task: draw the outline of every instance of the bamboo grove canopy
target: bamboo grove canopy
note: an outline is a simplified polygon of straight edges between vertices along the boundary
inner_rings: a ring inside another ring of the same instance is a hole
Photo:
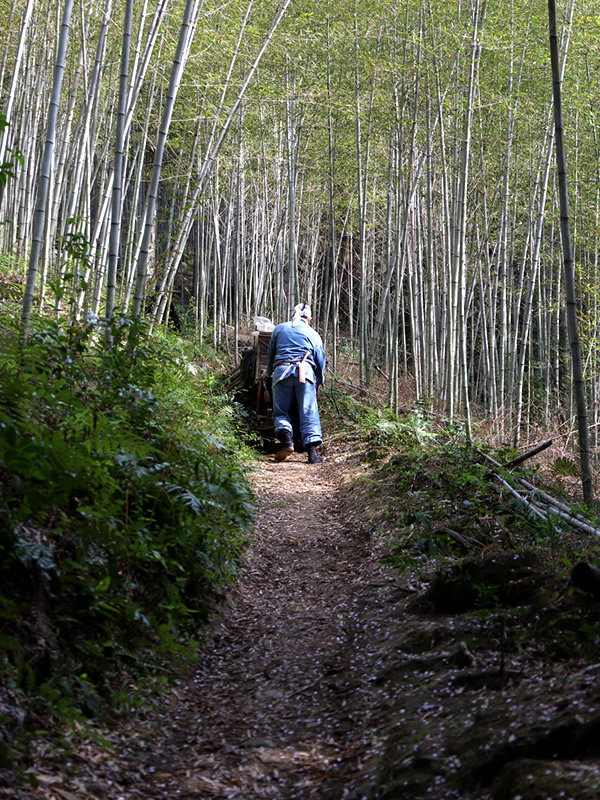
[[[362,381],[368,382],[375,367],[389,377],[390,405],[397,406],[399,381],[410,379],[416,397],[435,397],[450,414],[473,403],[490,414],[500,436],[512,431],[516,442],[524,424],[570,423],[574,415],[559,220],[547,6],[505,1],[383,0],[269,1],[153,0],[0,0],[5,25],[0,32],[0,259],[2,273],[19,277],[25,287],[24,322],[34,308],[56,309],[74,316],[148,315],[151,325],[161,324],[174,302],[187,326],[217,345],[226,329],[255,314],[282,320],[299,298],[310,302],[334,366],[339,348],[357,348]],[[557,7],[558,60],[562,79],[565,146],[569,159],[572,240],[585,385],[594,437],[598,433],[598,309],[599,218],[600,4],[568,0]]]

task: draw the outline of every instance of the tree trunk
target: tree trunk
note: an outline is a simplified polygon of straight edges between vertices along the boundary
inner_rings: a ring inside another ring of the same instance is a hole
[[[33,304],[33,298],[45,228],[48,198],[48,193],[53,166],[53,159],[59,103],[65,66],[67,48],[73,4],[73,0],[65,0],[62,22],[59,37],[54,73],[54,78],[46,131],[46,141],[40,171],[28,271],[22,310],[21,323],[26,337]]]
[[[111,220],[108,262],[106,305],[106,317],[110,320],[113,316],[115,304],[117,269],[121,239],[122,182],[125,136],[125,118],[127,106],[128,79],[129,67],[129,54],[132,30],[133,8],[133,0],[126,0],[122,42],[120,78],[119,87],[119,99],[114,154],[114,165],[112,195]],[[111,344],[110,325],[107,329],[107,344]]]
[[[561,230],[567,309],[567,317],[571,354],[579,439],[581,477],[584,500],[588,505],[592,504],[594,498],[590,457],[584,374],[578,330],[577,313],[577,301],[575,283],[575,274],[572,253],[570,232],[567,178],[562,116],[561,80],[556,29],[556,15],[555,0],[548,0],[550,50],[551,54],[554,108],[554,118],[557,168],[559,184]]]
[[[162,169],[164,150],[175,103],[183,72],[189,53],[196,23],[204,0],[187,0],[177,48],[173,62],[168,90],[155,151],[153,169],[143,214],[144,224],[137,267],[136,288],[133,305],[133,317],[141,316],[150,246],[152,236],[160,176]]]

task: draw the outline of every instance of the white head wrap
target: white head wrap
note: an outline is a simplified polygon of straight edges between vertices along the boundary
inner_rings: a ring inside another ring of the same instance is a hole
[[[302,318],[308,319],[312,318],[311,310],[309,305],[303,302],[295,306],[293,315],[292,320],[292,326],[296,326],[300,322]]]

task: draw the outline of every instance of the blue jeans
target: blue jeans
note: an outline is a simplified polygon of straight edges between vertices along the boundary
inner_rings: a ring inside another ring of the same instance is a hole
[[[297,376],[293,374],[273,385],[273,414],[274,428],[276,433],[282,430],[287,430],[293,433],[292,416],[295,406],[298,411],[301,438],[304,446],[322,443],[322,434],[316,394],[316,385],[307,380],[304,384],[299,382]]]

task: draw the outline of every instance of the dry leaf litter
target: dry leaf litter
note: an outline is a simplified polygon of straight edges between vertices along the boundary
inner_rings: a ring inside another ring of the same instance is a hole
[[[533,638],[508,651],[494,628],[510,622],[468,615],[442,616],[419,605],[426,586],[418,572],[398,573],[379,564],[385,541],[364,526],[360,504],[340,491],[352,457],[330,446],[326,463],[310,467],[299,453],[280,464],[265,458],[253,476],[258,502],[258,526],[246,555],[240,582],[203,636],[200,661],[191,676],[178,682],[157,712],[155,708],[78,745],[65,761],[41,736],[31,771],[37,782],[36,788],[0,787],[0,797],[15,800],[155,800],[167,798],[227,800],[340,800],[426,798],[493,800],[590,800],[600,797],[600,665],[549,661]]]
[[[348,514],[338,490],[344,455],[330,454],[325,464],[307,465],[305,455],[295,454],[281,464],[265,458],[256,469],[254,483],[258,501],[258,521],[252,543],[245,555],[241,580],[202,639],[201,659],[191,679],[176,686],[158,714],[106,733],[106,747],[92,740],[81,746],[60,770],[53,767],[53,751],[38,742],[35,790],[15,790],[15,796],[64,800],[98,798],[117,800],[168,798],[338,798],[354,796],[369,778],[375,744],[374,729],[380,691],[374,688],[379,644],[386,634],[380,618],[396,588],[396,577],[380,567],[361,522]]]

